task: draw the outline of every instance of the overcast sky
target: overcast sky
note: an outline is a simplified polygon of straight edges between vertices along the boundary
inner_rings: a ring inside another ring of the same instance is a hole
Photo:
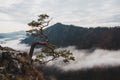
[[[46,13],[52,17],[53,19],[51,23],[51,25],[56,23],[59,22],[63,23],[64,24],[71,24],[79,26],[88,26],[86,27],[95,26],[107,26],[120,25],[120,0],[0,0],[0,32],[17,31],[21,30],[26,29],[28,28],[27,23],[31,21],[36,18],[37,15],[44,13]]]

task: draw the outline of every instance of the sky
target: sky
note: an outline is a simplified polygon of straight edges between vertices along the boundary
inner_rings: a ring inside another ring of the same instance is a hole
[[[51,25],[56,24],[54,23],[60,22],[64,24],[71,24],[79,26],[89,27],[102,26],[116,26],[120,25],[120,4],[119,6],[120,0],[0,0],[0,33],[5,32],[10,32],[22,30],[26,30],[30,28],[30,27],[27,26],[27,22],[28,23],[33,20],[36,19],[39,14],[47,14],[52,18],[53,18],[50,24]]]

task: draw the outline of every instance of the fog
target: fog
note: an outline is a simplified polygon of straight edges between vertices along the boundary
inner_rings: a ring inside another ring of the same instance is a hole
[[[116,66],[120,65],[120,50],[105,50],[101,49],[89,50],[79,50],[74,47],[75,46],[72,46],[64,48],[60,48],[57,50],[66,49],[70,50],[73,54],[75,58],[75,61],[71,61],[68,63],[63,63],[60,57],[58,60],[52,61],[47,64],[47,66],[55,66],[62,69],[66,71],[69,70],[74,70],[83,69],[97,67],[103,67]],[[0,45],[10,47],[17,50],[24,51],[28,52],[30,48],[31,47],[24,44],[20,44],[20,40],[23,38],[19,38],[14,40],[0,39]]]
[[[103,67],[116,66],[120,65],[120,50],[116,50],[116,51],[109,50],[97,49],[91,52],[91,50],[78,50],[74,48],[76,47],[68,47],[63,49],[67,49],[70,50],[73,54],[75,58],[75,61],[71,61],[71,62],[66,64],[61,61],[61,59],[59,59],[55,61],[49,63],[47,64],[51,66],[54,65],[63,69],[64,70],[75,70],[88,68],[99,67]],[[60,48],[62,49],[64,48]]]
[[[27,44],[21,44],[20,41],[25,38],[12,39],[4,38],[2,39],[0,39],[0,45],[2,45],[4,47],[8,47],[12,48],[16,50],[24,51],[28,51],[29,50],[29,46],[25,45]]]

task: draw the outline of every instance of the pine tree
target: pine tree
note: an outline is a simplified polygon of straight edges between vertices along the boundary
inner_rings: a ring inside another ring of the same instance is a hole
[[[72,54],[69,50],[56,50],[57,47],[50,42],[47,35],[44,33],[44,28],[46,28],[49,24],[52,19],[51,20],[47,14],[42,14],[40,15],[39,15],[37,20],[36,21],[34,20],[31,22],[27,24],[30,26],[31,26],[31,30],[30,30],[26,32],[34,37],[40,38],[39,39],[39,40],[32,43],[29,54],[31,58],[32,58],[34,51],[35,47],[38,45],[42,46],[42,48],[40,54],[38,54],[34,60],[35,61],[40,63],[41,64],[48,63],[46,62],[52,61],[60,57],[62,57],[64,62],[69,62],[71,60],[75,60]],[[47,57],[52,57],[48,60],[46,60]]]

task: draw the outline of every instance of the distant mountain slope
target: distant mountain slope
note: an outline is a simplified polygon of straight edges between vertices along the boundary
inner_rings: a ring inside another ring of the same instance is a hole
[[[66,25],[59,23],[58,23],[54,25],[45,29],[45,32],[48,36],[50,41],[57,45],[57,46],[61,47],[72,46],[76,46],[77,48],[84,49],[96,48],[111,49],[120,49],[120,29],[119,25],[118,27],[109,28],[105,27],[89,28],[80,27],[72,25]],[[33,41],[33,37],[29,37],[27,38],[23,40],[22,39],[22,43],[30,44],[32,43],[29,43]]]
[[[2,33],[0,33],[0,45],[4,46],[8,46],[11,47],[9,46],[14,44],[17,43],[13,41],[18,41],[21,39],[26,38],[26,32],[24,31],[16,31],[16,32]],[[9,42],[11,42],[12,40],[12,43]],[[14,43],[13,44],[13,42],[14,42]],[[19,43],[20,42],[18,42],[18,43]],[[16,45],[17,45],[18,44],[16,44]]]
[[[13,39],[22,38],[26,36],[26,32],[24,31],[17,31],[15,32],[4,33],[0,33],[0,39],[5,38],[9,39]]]

